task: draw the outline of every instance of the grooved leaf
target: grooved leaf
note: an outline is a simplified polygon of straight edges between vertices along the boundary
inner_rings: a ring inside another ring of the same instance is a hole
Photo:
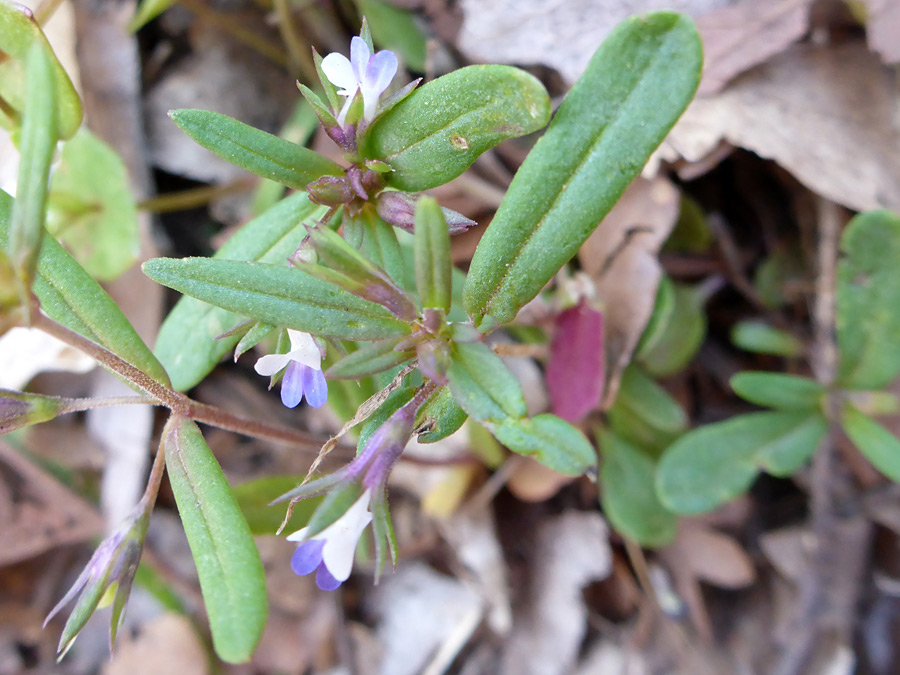
[[[827,391],[823,386],[808,378],[777,373],[761,372],[741,372],[732,377],[730,383],[734,391],[744,399],[758,405],[785,410],[810,410],[819,408],[822,399]]]
[[[669,12],[660,12],[628,20],[615,29],[596,52],[587,69],[564,100],[549,127],[523,163],[473,257],[464,295],[466,309],[479,325],[488,315],[501,324],[512,320],[520,307],[533,298],[579,248],[615,203],[689,103],[698,85],[702,62],[701,46],[694,24],[685,17]]]
[[[37,272],[33,288],[44,312],[52,319],[107,349],[141,370],[161,384],[168,385],[169,380],[166,371],[139,336],[116,304],[103,289],[51,235],[45,235],[38,255]],[[8,222],[0,217],[0,246],[7,249],[9,234]],[[4,192],[0,191],[0,213],[4,210],[4,201],[8,204],[14,201]]]
[[[843,410],[842,425],[848,436],[858,448],[878,470],[895,482],[900,482],[900,440],[884,427],[853,407],[848,406]]]
[[[249,528],[221,469],[198,428],[192,421],[173,417],[164,430],[166,464],[172,489],[196,566],[216,652],[225,661],[235,663],[248,661],[261,636],[267,618],[267,597],[263,567]]]
[[[310,276],[300,269],[257,263],[204,258],[169,259],[157,258],[143,264],[144,272],[155,281],[191,296],[258,321],[323,336],[352,340],[369,340],[406,335],[412,330],[409,324],[398,320],[380,306],[357,297],[338,287]]]
[[[779,411],[754,413],[698,428],[682,436],[665,451],[658,466],[656,487],[661,501],[670,510],[685,515],[708,511],[747,491],[760,469],[779,477],[790,475],[811,457],[827,432],[827,422],[820,412]]]
[[[519,383],[500,358],[487,346],[482,343],[454,344],[451,351],[451,362],[447,372],[449,387],[456,401],[467,414],[477,421],[500,421],[507,417],[520,418],[527,414],[527,409]]]
[[[155,346],[157,356],[171,374],[173,387],[180,392],[193,387],[207,375],[223,357],[231,351],[240,340],[239,336],[215,338],[236,327],[244,319],[239,315],[190,297],[182,297],[163,322]],[[303,221],[320,219],[326,209],[310,202],[306,193],[297,193],[284,199],[245,225],[224,244],[215,255],[215,259],[260,261],[275,264],[284,263],[295,250],[306,233]]]
[[[564,420],[551,414],[543,414],[530,418],[519,419],[508,417],[499,422],[494,421],[483,423],[501,443],[517,454],[532,457],[545,466],[564,475],[579,476],[596,463],[596,454],[590,443],[580,431]]]
[[[550,117],[550,101],[545,89],[537,79],[524,71],[504,65],[479,65],[462,68],[422,86],[374,122],[359,142],[363,156],[386,161],[394,171],[386,175],[389,185],[402,190],[415,192],[441,185],[460,175],[484,152],[504,140],[532,133],[545,125]]]
[[[182,109],[169,112],[170,118],[197,143],[237,166],[257,175],[298,190],[304,190],[309,183],[325,175],[343,175],[343,169],[337,164],[314,151],[245,124],[225,115],[205,110]]]

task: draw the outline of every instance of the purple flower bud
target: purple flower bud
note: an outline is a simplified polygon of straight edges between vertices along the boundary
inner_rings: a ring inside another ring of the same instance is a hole
[[[376,200],[376,209],[378,213],[385,222],[411,233],[414,233],[414,217],[416,204],[421,195],[412,193],[393,191],[388,191],[380,193]],[[448,230],[451,235],[463,232],[478,223],[452,210],[441,207],[443,214],[448,225]]]
[[[309,195],[310,200],[317,204],[330,207],[337,206],[348,203],[354,199],[354,191],[348,178],[335,176],[323,176],[316,180],[306,186],[306,190]]]
[[[0,435],[24,427],[53,419],[62,411],[63,403],[61,399],[0,389]]]

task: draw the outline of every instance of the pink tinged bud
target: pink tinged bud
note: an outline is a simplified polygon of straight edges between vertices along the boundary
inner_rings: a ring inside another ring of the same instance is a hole
[[[4,434],[17,429],[53,419],[62,411],[63,405],[62,400],[56,398],[18,392],[4,389],[0,389],[0,434]]]
[[[605,371],[603,320],[602,314],[590,307],[583,299],[578,305],[561,313],[557,319],[556,330],[551,344],[549,361],[546,370],[546,377],[554,414],[575,424],[599,404],[603,392]]]
[[[414,216],[416,204],[421,195],[412,193],[390,191],[381,193],[376,200],[376,209],[379,215],[386,222],[410,233],[414,233]],[[463,232],[478,223],[455,211],[441,207],[443,214],[448,225],[448,230],[451,235]]]
[[[446,372],[450,361],[449,348],[447,344],[441,340],[428,340],[417,344],[417,353],[419,368],[424,376],[436,383],[442,385],[447,384]]]
[[[330,207],[337,206],[348,203],[354,199],[354,190],[350,182],[346,177],[328,176],[324,176],[307,185],[306,189],[309,195],[311,201],[317,204]]]

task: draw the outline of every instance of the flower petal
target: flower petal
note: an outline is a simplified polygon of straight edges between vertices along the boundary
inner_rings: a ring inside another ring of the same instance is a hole
[[[339,581],[344,581],[349,577],[359,538],[363,531],[372,520],[372,515],[368,510],[371,496],[371,492],[366,490],[362,495],[348,510],[343,516],[317,536],[325,540],[325,545],[323,549],[323,562],[333,577]]]
[[[328,591],[335,591],[343,582],[334,577],[328,570],[326,566],[323,563],[318,569],[316,580],[317,585],[321,590]]]
[[[388,87],[396,74],[398,67],[397,57],[391,51],[382,50],[370,59],[360,84],[364,102],[364,116],[366,120],[371,122],[375,116],[379,99],[381,95]]]
[[[259,358],[254,366],[254,370],[259,374],[265,376],[272,376],[284,369],[291,361],[289,354],[271,354]]]
[[[332,53],[325,56],[321,64],[321,68],[326,77],[331,83],[346,91],[339,91],[338,93],[345,96],[349,96],[356,91],[359,85],[358,79],[354,73],[350,60],[341,54],[337,53]]]
[[[291,559],[291,567],[295,574],[302,576],[309,574],[316,570],[322,563],[322,552],[325,542],[321,540],[310,540],[299,544]]]
[[[322,355],[312,336],[306,333],[289,329],[287,330],[290,341],[291,349],[288,355],[291,360],[301,363],[311,368],[317,369],[321,369],[321,361]]]
[[[367,43],[361,37],[355,36],[351,39],[351,52],[350,61],[356,82],[361,83],[365,74],[371,55],[372,55]]]
[[[327,402],[328,392],[328,387],[323,372],[319,370],[311,368],[305,368],[303,372],[303,388],[307,403],[312,407],[317,408],[321,408]]]
[[[301,402],[304,392],[304,383],[305,379],[304,374],[308,368],[300,363],[292,361],[288,366],[282,381],[281,388],[281,399],[283,404],[289,408],[294,408]]]

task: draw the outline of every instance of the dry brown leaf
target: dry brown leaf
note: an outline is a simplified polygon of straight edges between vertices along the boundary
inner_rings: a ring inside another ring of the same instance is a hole
[[[583,0],[578,2],[534,0],[461,0],[464,17],[458,38],[458,46],[471,60],[489,63],[513,63],[523,65],[546,65],[558,70],[570,84],[581,75],[598,46],[617,24],[634,15],[661,9],[675,10],[697,17],[713,9],[734,4],[735,0]]]
[[[722,588],[731,589],[740,589],[750,585],[756,580],[756,573],[752,560],[735,539],[714,530],[692,524],[686,523],[672,547],[678,550],[678,555],[690,569],[696,578]]]
[[[51,476],[26,459],[17,451],[4,442],[0,442],[0,560],[1,566],[27,559],[55,547],[85,541],[101,534],[104,526],[103,520],[94,509]]]
[[[579,254],[580,265],[595,279],[597,294],[603,305],[607,379],[603,409],[609,408],[615,398],[622,372],[627,365],[652,313],[661,271],[656,255],[678,218],[679,192],[669,180],[661,175],[651,180],[639,177],[631,184],[619,201],[584,244]]]
[[[740,77],[717,96],[696,98],[663,145],[659,156],[672,160],[700,161],[723,140],[777,162],[810,189],[828,199],[855,210],[883,208],[900,209],[900,133],[895,122],[896,88],[893,74],[860,43],[823,47],[800,44]]]
[[[878,52],[884,62],[891,64],[900,62],[900,10],[900,4],[895,0],[864,0],[868,16],[866,23],[868,44],[874,51]]]
[[[801,38],[807,32],[809,11],[812,0],[744,0],[738,4],[718,9],[704,15],[697,20],[697,26],[703,40],[704,54],[704,72],[699,90],[700,94],[711,94],[720,90],[732,78],[780,52]]]
[[[548,468],[531,458],[524,458],[518,464],[507,482],[507,487],[514,496],[521,501],[537,503],[545,501],[555,495],[564,486],[576,479],[562,475]]]
[[[112,659],[103,669],[103,675],[156,675],[161,672],[170,675],[203,675],[209,672],[209,662],[204,648],[190,620],[185,616],[174,614],[166,614],[145,624],[137,637],[124,639],[118,644]]]
[[[532,558],[534,562],[533,577],[529,584],[530,594],[528,606],[514,617],[513,632],[504,646],[503,665],[500,672],[506,675],[555,675],[570,672],[576,662],[581,644],[587,628],[587,608],[581,591],[586,584],[604,579],[612,572],[612,555],[608,540],[608,526],[598,513],[573,511],[545,521],[540,530]]]

